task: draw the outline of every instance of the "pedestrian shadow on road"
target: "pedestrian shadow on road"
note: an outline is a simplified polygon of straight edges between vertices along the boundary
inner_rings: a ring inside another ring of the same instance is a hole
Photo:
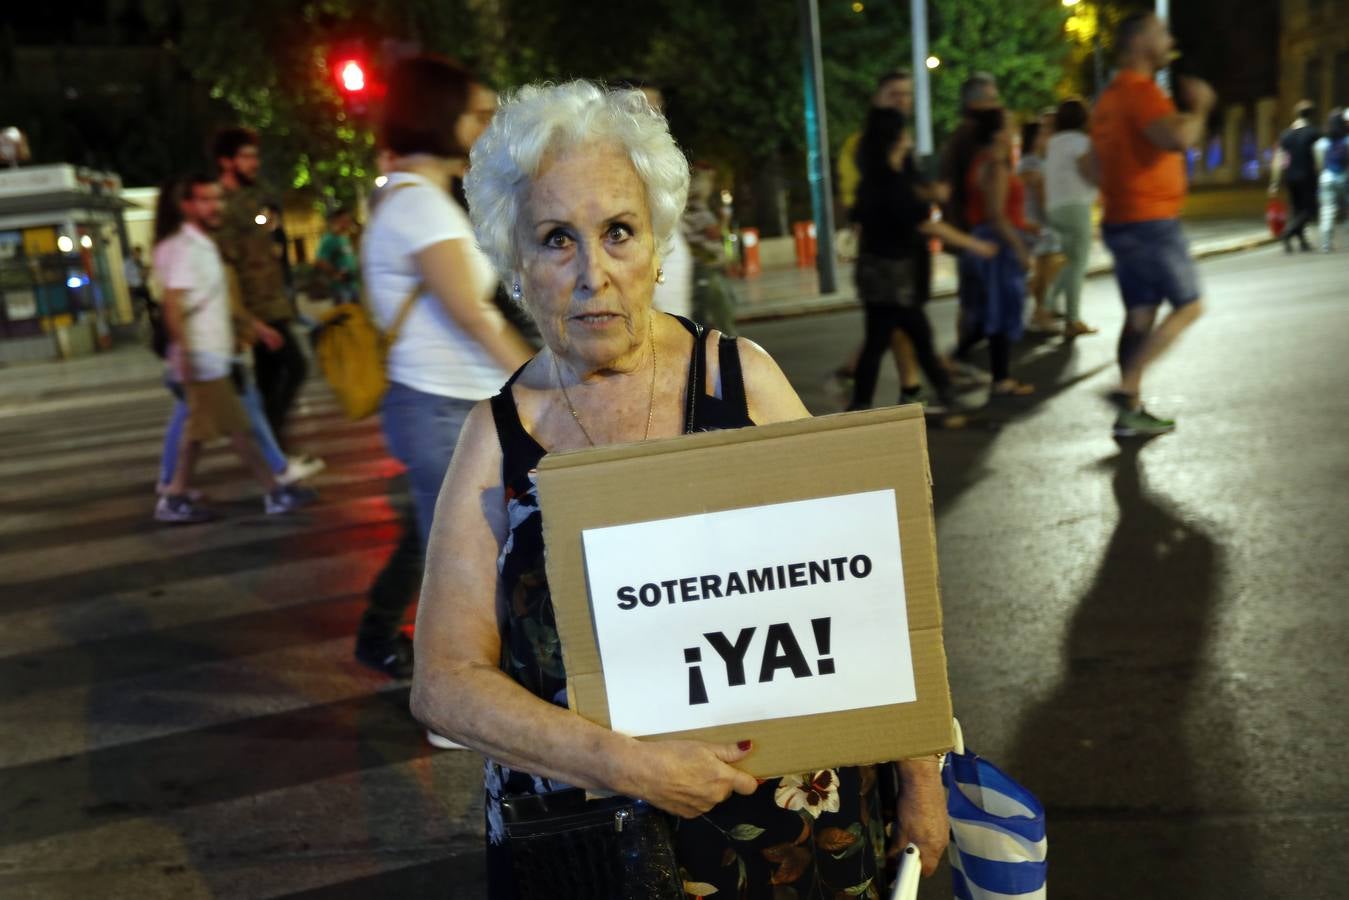
[[[930,424],[930,428],[943,430],[943,436],[931,438],[932,465],[934,469],[933,494],[935,508],[940,515],[961,495],[991,473],[984,462],[1005,425],[1037,413],[1046,407],[1050,401],[1112,367],[1114,363],[1105,363],[1068,375],[1074,359],[1071,348],[1064,346],[1037,353],[1022,354],[1014,371],[1037,386],[1036,393],[1024,398],[1005,398],[992,401],[972,414],[964,428],[947,431],[937,423]],[[1103,416],[1102,427],[1109,423]]]
[[[1149,489],[1140,461],[1143,445],[1133,441],[1101,464],[1109,469],[1119,517],[1094,578],[1072,614],[1064,641],[1061,682],[1021,721],[1008,769],[1044,801],[1049,825],[1050,878],[1055,898],[1140,897],[1208,898],[1242,896],[1253,875],[1252,849],[1233,845],[1231,833],[1208,827],[1202,819],[1215,798],[1196,781],[1213,782],[1213,768],[1241,771],[1225,744],[1235,727],[1234,712],[1198,690],[1208,659],[1224,569],[1222,549],[1196,519]],[[1236,783],[1220,801],[1224,809],[1241,808]]]

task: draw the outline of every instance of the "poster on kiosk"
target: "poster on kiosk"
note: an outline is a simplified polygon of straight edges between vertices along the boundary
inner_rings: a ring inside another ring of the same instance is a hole
[[[741,766],[759,777],[906,758],[944,751],[951,746],[951,707],[946,672],[925,429],[918,407],[901,407],[546,456],[539,468],[538,483],[548,552],[548,574],[567,673],[569,705],[581,716],[634,737],[754,742],[754,751]]]

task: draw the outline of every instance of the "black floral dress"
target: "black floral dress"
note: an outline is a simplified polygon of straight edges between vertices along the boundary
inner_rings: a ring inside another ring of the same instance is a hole
[[[792,774],[765,781],[752,796],[734,795],[700,818],[675,821],[676,852],[687,896],[729,898],[793,898],[880,897],[886,828],[882,818],[877,766]],[[566,679],[545,570],[542,525],[533,473],[545,451],[522,427],[511,391],[514,376],[491,403],[503,454],[503,471],[510,530],[497,564],[508,607],[503,618],[501,668],[533,694],[560,706],[567,706]],[[735,340],[724,338],[719,348],[722,398],[706,395],[704,337],[701,327],[679,319],[696,337],[686,396],[685,432],[751,426]],[[490,761],[485,764],[487,854],[490,896],[502,900],[515,897],[508,844],[505,839],[500,802],[504,796],[561,790],[568,786]]]

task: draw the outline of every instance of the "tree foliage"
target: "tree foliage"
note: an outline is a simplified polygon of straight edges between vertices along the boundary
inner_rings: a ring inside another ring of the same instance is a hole
[[[803,159],[802,46],[797,3],[792,0],[743,0],[729,5],[687,0],[648,0],[640,4],[566,4],[543,0],[137,0],[150,19],[174,27],[182,61],[246,122],[267,136],[267,161],[278,181],[330,195],[344,194],[352,180],[370,176],[373,144],[368,124],[350,117],[335,92],[328,66],[333,48],[360,38],[374,55],[385,38],[408,41],[465,60],[502,88],[538,79],[639,77],[663,87],[674,132],[691,155],[745,173],[784,159],[791,170]],[[971,71],[988,70],[997,76],[1010,106],[1027,110],[1048,103],[1062,80],[1070,49],[1062,27],[1067,14],[1059,0],[931,0],[931,50],[943,63],[932,75],[934,119],[939,136],[956,120],[959,84]],[[908,7],[902,2],[819,0],[831,151],[859,126],[878,74],[910,64]]]

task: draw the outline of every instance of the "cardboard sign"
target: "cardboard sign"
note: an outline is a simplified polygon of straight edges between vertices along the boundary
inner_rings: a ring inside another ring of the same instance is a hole
[[[927,755],[951,748],[952,739],[924,423],[919,407],[899,407],[546,456],[538,473],[550,585],[573,710],[596,723],[648,739],[689,738],[723,742],[751,739],[756,749],[740,766],[759,777]]]
[[[611,728],[635,736],[915,701],[894,490],[885,490],[585,530],[583,543]]]

